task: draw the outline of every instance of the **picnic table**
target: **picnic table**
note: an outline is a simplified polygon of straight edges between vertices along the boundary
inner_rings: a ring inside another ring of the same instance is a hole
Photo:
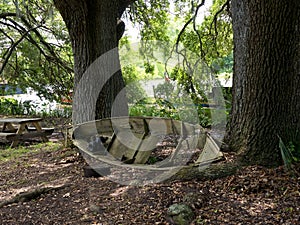
[[[0,137],[4,138],[7,140],[12,142],[10,147],[14,147],[20,142],[18,141],[25,140],[31,138],[39,137],[45,142],[49,141],[48,140],[47,136],[53,134],[51,133],[55,130],[52,128],[42,128],[40,124],[40,122],[44,119],[40,118],[0,118],[0,124],[4,124],[3,125],[0,131]]]

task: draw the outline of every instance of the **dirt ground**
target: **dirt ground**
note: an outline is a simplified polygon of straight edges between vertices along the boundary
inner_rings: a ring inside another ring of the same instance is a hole
[[[111,181],[104,177],[96,177],[87,178],[83,176],[83,168],[86,164],[76,149],[65,148],[61,145],[56,149],[50,149],[41,143],[32,153],[0,163],[0,224],[53,224],[102,224],[106,225],[113,224],[171,224],[167,218],[167,208],[174,203],[185,203],[190,205],[196,216],[191,224],[296,224],[300,224],[300,173],[299,166],[294,168],[294,172],[287,172],[282,168],[269,169],[255,166],[247,167],[240,171],[235,175],[220,179],[208,181],[200,181],[194,180],[186,182],[179,181],[149,185],[140,187],[136,186],[126,186]]]

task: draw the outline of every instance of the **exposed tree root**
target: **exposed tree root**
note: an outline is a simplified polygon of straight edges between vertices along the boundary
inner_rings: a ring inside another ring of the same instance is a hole
[[[229,163],[211,164],[207,166],[187,167],[182,168],[179,172],[172,176],[168,179],[165,181],[169,182],[177,180],[185,181],[192,180],[212,180],[232,175],[236,173],[236,171],[242,167],[242,164],[234,162]]]
[[[46,194],[50,192],[59,190],[64,188],[69,185],[63,184],[62,185],[52,186],[40,187],[23,192],[19,193],[13,197],[4,201],[0,202],[0,208],[14,203],[30,201],[39,197],[43,194]]]

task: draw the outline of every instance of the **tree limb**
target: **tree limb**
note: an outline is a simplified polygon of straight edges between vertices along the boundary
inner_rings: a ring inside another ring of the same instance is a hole
[[[210,35],[212,35],[214,40],[214,43],[216,43],[216,39],[218,35],[217,23],[218,17],[225,9],[226,6],[227,8],[228,13],[230,10],[230,4],[231,0],[227,0],[222,6],[220,10],[215,14],[212,22],[210,26]],[[213,26],[214,26],[214,30],[215,34],[213,36],[211,32],[213,30],[212,27]],[[218,52],[217,50],[217,54],[219,54]]]
[[[176,44],[174,45],[178,46],[182,35],[185,31],[185,30],[192,21],[194,21],[194,25],[195,23],[195,22],[198,12],[200,8],[201,7],[205,4],[205,0],[201,0],[203,1],[196,7],[196,10],[193,16],[185,23],[183,27],[179,33],[177,37]]]
[[[196,20],[200,7],[204,5],[205,1],[201,1],[203,2],[201,4],[197,6],[195,13],[193,17],[193,29],[196,33],[197,34],[200,46],[200,53],[202,58],[206,57],[205,56],[205,54],[203,50],[203,45],[201,36],[196,26]]]
[[[0,29],[0,32],[7,38],[11,41],[12,44],[14,41],[4,30]],[[3,55],[4,58],[6,55],[7,53],[8,55],[9,49],[6,49],[6,50]],[[1,21],[0,23],[1,25]]]
[[[0,18],[5,19],[9,21],[13,24],[15,24],[15,27],[12,27],[17,30],[21,33],[25,32],[27,33],[29,38],[31,43],[35,45],[44,56],[48,59],[53,60],[57,62],[70,73],[72,73],[73,69],[71,68],[62,61],[57,55],[54,51],[52,47],[49,43],[47,43],[43,37],[36,28],[33,29],[32,25],[29,23],[23,15],[19,13],[20,14],[9,12],[5,12],[7,13],[2,13],[0,14]],[[21,19],[21,20],[29,31],[33,31],[39,40],[45,48],[49,51],[50,55],[50,56],[44,52],[31,35],[27,32],[25,28],[16,22],[10,19],[9,17],[16,17]],[[4,68],[2,65],[1,72],[2,72]],[[41,23],[38,27],[39,27],[43,26],[42,25]],[[19,30],[18,27],[21,28],[22,31]]]
[[[0,73],[1,75],[5,67],[8,62],[10,57],[15,49],[18,45],[28,34],[30,32],[35,29],[38,29],[39,27],[40,26],[36,27],[26,31],[21,37],[18,41],[14,42],[10,49],[9,50],[7,56],[5,58],[5,60],[4,60],[0,69]]]

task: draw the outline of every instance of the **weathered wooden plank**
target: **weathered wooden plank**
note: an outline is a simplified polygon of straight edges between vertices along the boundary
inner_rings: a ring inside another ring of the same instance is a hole
[[[141,164],[145,163],[161,138],[165,135],[173,134],[181,136],[183,140],[181,144],[173,154],[171,158],[175,158],[178,152],[182,152],[199,147],[208,149],[210,146],[207,140],[205,129],[198,125],[194,125],[170,119],[147,117],[116,117],[118,118],[104,119],[80,124],[74,128],[74,137],[77,142],[85,141],[89,142],[93,136],[98,135],[108,136],[112,137],[107,149],[110,155],[114,157],[117,160],[128,163]]]
[[[15,127],[12,123],[7,122],[6,121],[3,125],[2,129],[0,130],[4,132],[9,132],[13,133],[17,132],[18,129],[16,125]]]
[[[204,148],[206,141],[207,136],[207,132],[200,133],[196,131],[197,135],[198,142],[197,144],[197,148],[202,149]]]
[[[20,134],[12,133],[0,133],[0,137],[4,137],[9,141],[23,141],[32,138],[41,138],[46,137],[48,134],[44,131],[37,131],[33,132]]]
[[[141,134],[136,134],[132,133],[132,130],[128,130],[130,131],[125,131],[119,132],[114,140],[112,140],[113,142],[110,147],[109,152],[112,155],[117,159],[121,161],[125,161],[128,163],[135,163],[142,164],[146,162],[150,155],[152,151],[156,146],[157,141],[156,141],[155,137],[149,136],[143,137],[143,135]]]
[[[168,171],[174,169],[179,169],[175,166],[176,167],[158,167],[154,165],[150,165],[132,164],[127,164],[120,161],[116,159],[110,155],[109,154],[105,156],[101,155],[98,155],[91,152],[87,151],[87,147],[88,143],[86,141],[80,140],[74,140],[74,144],[83,152],[95,160],[99,160],[101,162],[108,163],[106,164],[119,167],[139,169],[143,170],[154,171]]]
[[[121,131],[116,134],[116,138],[114,138],[111,142],[110,148],[109,149],[109,153],[115,157],[117,159],[121,161],[132,159],[132,155],[133,156],[135,151],[134,148],[138,145],[132,136],[132,133],[129,133],[125,131]],[[131,143],[129,147],[127,143]]]
[[[14,123],[18,124],[25,123],[35,122],[39,122],[43,120],[42,118],[0,118],[0,123]]]
[[[2,132],[0,133],[0,137],[4,137],[4,138],[16,136],[16,133]]]
[[[96,125],[96,129],[98,133],[98,134],[102,135],[106,136],[104,135],[111,136],[113,132],[113,130],[111,120],[110,118],[106,119],[98,120],[95,121]]]
[[[30,138],[45,137],[49,134],[45,131],[31,131],[33,132],[24,133],[17,135],[19,138],[19,140],[25,140]]]
[[[220,152],[220,148],[209,134],[207,132],[206,138],[206,142],[204,148],[202,152],[198,158],[196,162],[197,163],[210,162],[212,161],[220,158],[224,156],[223,155],[221,151]]]
[[[43,131],[47,134],[45,135],[50,135],[54,132],[54,128],[47,128],[43,127],[42,129],[41,127],[42,131]],[[27,127],[27,131],[32,132],[33,132],[37,131],[36,127]]]
[[[148,118],[147,121],[152,134],[157,136],[166,135],[174,133],[172,121],[171,119],[159,118]]]
[[[113,132],[113,130],[110,119],[102,119],[104,120],[91,121],[76,125],[77,126],[74,126],[73,136],[77,139],[84,139],[89,140],[91,136],[94,136],[98,134],[106,136],[111,136]]]
[[[149,135],[142,142],[137,155],[136,156],[134,163],[137,163],[142,164],[146,163],[151,153],[156,147],[158,142],[159,142],[160,138],[156,137],[158,136]]]

